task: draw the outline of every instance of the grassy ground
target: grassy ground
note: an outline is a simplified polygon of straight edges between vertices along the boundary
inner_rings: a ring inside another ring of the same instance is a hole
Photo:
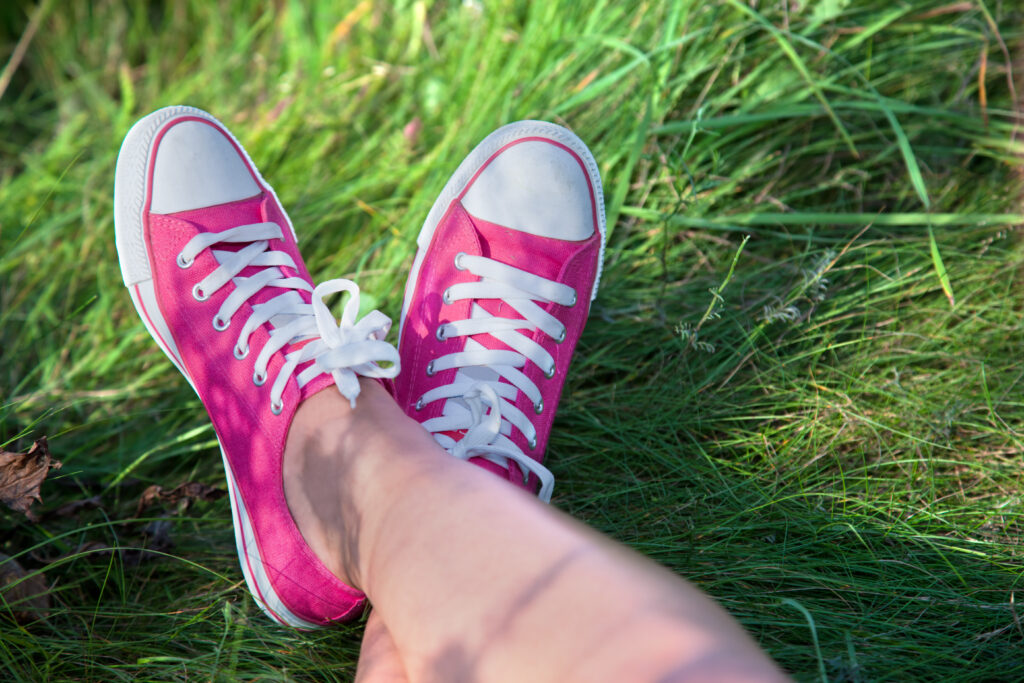
[[[147,336],[121,284],[113,242],[112,185],[117,146],[133,121],[159,106],[182,102],[209,109],[232,127],[289,208],[315,279],[357,274],[371,304],[396,315],[417,229],[451,170],[478,139],[503,122],[531,116],[566,123],[591,145],[604,174],[610,230],[604,280],[569,380],[549,449],[558,505],[692,580],[721,601],[798,680],[1011,680],[1024,678],[1024,633],[1019,610],[1024,394],[1022,295],[1024,252],[1010,56],[1024,37],[1016,3],[932,0],[784,2],[343,2],[172,2],[133,6],[100,0],[90,3],[6,3],[0,15],[0,80],[0,445],[24,447],[44,433],[63,467],[44,484],[38,525],[8,513],[0,518],[0,550],[45,576],[53,600],[48,618],[0,625],[0,666],[12,680],[351,679],[361,627],[308,635],[276,629],[257,610],[241,584],[225,500],[137,510],[138,495],[149,484],[221,483],[214,435],[196,398]],[[94,497],[93,504],[68,511],[61,505]],[[14,47],[38,26],[25,54]]]

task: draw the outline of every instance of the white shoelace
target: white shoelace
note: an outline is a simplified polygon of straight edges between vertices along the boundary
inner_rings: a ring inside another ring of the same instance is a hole
[[[213,327],[219,331],[227,330],[233,315],[253,296],[265,287],[276,287],[291,290],[252,306],[252,312],[239,332],[234,349],[235,358],[242,360],[250,353],[249,340],[253,332],[269,321],[273,326],[269,340],[260,351],[255,363],[253,382],[259,386],[266,382],[271,356],[290,344],[310,339],[302,348],[289,353],[271,388],[271,409],[277,415],[283,408],[282,396],[286,385],[300,364],[312,361],[296,378],[300,388],[321,374],[329,373],[343,396],[349,399],[353,408],[360,390],[356,374],[374,378],[394,378],[400,369],[398,351],[384,340],[391,324],[390,318],[376,310],[356,321],[359,305],[359,287],[349,280],[335,279],[313,287],[301,277],[283,277],[279,266],[297,268],[288,253],[268,249],[270,239],[283,239],[283,231],[276,222],[243,225],[216,233],[202,233],[192,238],[177,256],[178,267],[189,268],[200,252],[218,243],[251,243],[236,252],[212,250],[220,265],[192,289],[193,297],[203,302],[228,282],[233,282],[236,287],[223,303],[213,319]],[[336,321],[323,301],[323,296],[343,291],[349,292],[340,323]],[[249,278],[237,275],[250,266],[263,268]],[[312,301],[307,304],[295,290],[311,291]],[[379,362],[392,363],[388,368],[381,368]]]
[[[513,426],[524,435],[531,448],[536,445],[536,430],[531,421],[515,404],[519,391],[523,392],[533,404],[537,415],[544,409],[540,388],[520,370],[529,361],[540,367],[548,378],[553,377],[556,366],[552,355],[535,341],[519,332],[540,330],[559,343],[565,339],[566,327],[540,305],[548,302],[572,307],[576,301],[576,293],[571,287],[485,257],[459,253],[455,258],[455,267],[479,277],[479,281],[455,284],[444,292],[443,301],[448,304],[461,300],[498,299],[524,317],[520,319],[495,317],[474,303],[470,318],[441,325],[436,333],[440,339],[481,334],[489,334],[513,350],[491,350],[467,338],[464,350],[439,357],[427,365],[428,376],[451,368],[460,368],[453,382],[429,390],[417,401],[417,409],[436,400],[454,401],[456,408],[421,423],[450,454],[464,459],[478,455],[507,468],[510,460],[516,462],[525,472],[537,475],[541,482],[539,497],[548,503],[555,480],[549,470],[521,450],[509,437]],[[458,442],[442,432],[468,430]]]

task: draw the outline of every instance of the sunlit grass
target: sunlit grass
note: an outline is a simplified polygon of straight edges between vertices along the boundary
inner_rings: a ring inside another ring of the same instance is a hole
[[[610,236],[601,288],[564,393],[547,460],[557,479],[554,503],[677,571],[719,599],[790,672],[811,680],[1010,680],[1024,677],[1016,597],[1020,560],[1024,396],[1021,207],[1014,111],[1001,44],[1019,45],[1023,17],[1006,3],[891,2],[821,3],[671,2],[305,3],[181,2],[141,9],[100,1],[52,4],[0,103],[0,397],[0,444],[46,434],[63,468],[44,485],[42,512],[97,494],[102,506],[31,525],[7,515],[0,550],[45,573],[53,588],[50,618],[24,627],[1,626],[0,663],[16,679],[351,679],[357,657],[359,626],[309,635],[279,630],[257,612],[237,568],[226,500],[171,511],[173,547],[161,559],[127,560],[146,541],[135,503],[145,485],[222,478],[214,437],[198,400],[146,334],[122,288],[113,241],[112,184],[118,145],[133,121],[157,107],[180,102],[206,108],[231,126],[288,208],[313,277],[357,276],[370,305],[396,316],[419,225],[449,175],[472,146],[498,125],[520,118],[546,118],[569,126],[592,147],[604,177]],[[7,62],[35,4],[0,9],[0,63]],[[937,264],[948,272],[950,304]]]

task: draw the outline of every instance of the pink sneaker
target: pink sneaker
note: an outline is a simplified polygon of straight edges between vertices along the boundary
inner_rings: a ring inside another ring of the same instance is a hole
[[[197,392],[212,419],[222,449],[240,562],[250,590],[262,610],[278,622],[305,629],[360,615],[365,596],[339,580],[314,555],[299,532],[286,503],[282,477],[282,457],[289,426],[300,402],[333,384],[354,404],[360,388],[356,376],[395,377],[400,366],[396,350],[383,340],[391,321],[376,310],[356,323],[359,291],[354,283],[339,279],[314,287],[297,248],[294,230],[278,199],[234,137],[211,115],[189,107],[168,107],[138,121],[125,138],[118,158],[115,182],[116,242],[124,281],[148,331]],[[324,305],[322,296],[345,290],[351,294],[339,326]],[[384,370],[377,361],[393,364]]]
[[[418,250],[407,284],[400,328],[399,350],[404,372],[396,384],[398,403],[454,456],[471,461],[532,492],[540,481],[539,498],[549,501],[554,477],[541,463],[568,366],[598,287],[606,232],[599,170],[589,150],[577,136],[556,124],[526,120],[502,127],[488,136],[460,165],[432,208],[418,238]]]

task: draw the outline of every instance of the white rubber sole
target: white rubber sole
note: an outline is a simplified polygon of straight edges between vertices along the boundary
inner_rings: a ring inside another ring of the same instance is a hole
[[[226,133],[242,152],[248,165],[254,170],[260,185],[277,199],[272,187],[264,180],[243,147],[219,121],[205,111],[185,106],[174,106],[158,110],[138,121],[127,134],[119,152],[115,174],[115,240],[124,281],[135,307],[147,330],[159,347],[179,370],[195,391],[196,387],[186,371],[168,326],[158,307],[143,230],[149,162],[157,132],[171,119],[181,116],[190,116],[208,120]],[[268,617],[281,624],[307,630],[320,628],[319,624],[306,621],[290,611],[274,590],[264,569],[253,529],[231,468],[218,437],[232,511],[237,553],[248,588],[255,601]],[[286,221],[294,236],[294,227],[285,212]]]
[[[399,327],[399,335],[404,327],[404,322],[423,260],[432,241],[437,225],[454,199],[462,193],[479,168],[497,151],[516,140],[529,137],[544,137],[564,145],[573,151],[583,162],[594,192],[601,242],[598,267],[590,298],[592,302],[596,296],[602,272],[606,237],[606,222],[604,201],[598,166],[590,151],[580,138],[566,128],[545,121],[525,120],[508,124],[494,131],[475,147],[461,163],[446,184],[431,209],[417,238],[418,249],[407,281]]]

